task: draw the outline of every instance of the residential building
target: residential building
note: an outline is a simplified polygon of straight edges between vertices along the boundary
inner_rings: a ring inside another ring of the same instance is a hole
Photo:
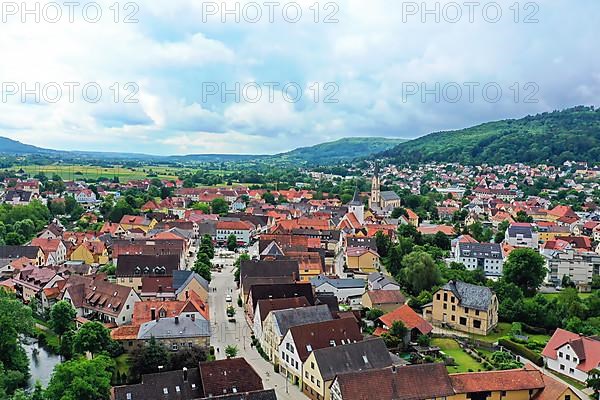
[[[172,351],[176,351],[192,347],[208,349],[211,335],[210,322],[205,319],[199,319],[175,316],[177,317],[173,317],[159,318],[142,324],[139,328],[137,337],[138,347],[143,345],[153,338],[158,342],[162,344],[168,349]]]
[[[454,261],[465,265],[470,270],[474,270],[478,269],[484,272],[485,276],[491,278],[496,278],[502,275],[503,265],[503,251],[501,245],[497,243],[471,243],[459,242],[456,247],[454,257]]]
[[[30,303],[35,298],[41,301],[43,289],[50,288],[58,281],[64,280],[54,269],[34,266],[28,266],[19,271],[13,280],[14,285],[17,297],[25,303]]]
[[[337,375],[331,386],[331,400],[370,400],[376,396],[377,400],[443,400],[454,396],[454,390],[445,365],[441,363],[430,363],[378,369],[361,370]]]
[[[291,327],[301,325],[318,322],[328,321],[333,319],[332,315],[327,305],[314,306],[272,311],[268,314],[263,323],[262,332],[262,337],[259,338],[261,346],[273,364],[279,364],[279,346],[283,337]]]
[[[166,277],[173,276],[173,272],[179,269],[179,257],[176,255],[129,255],[121,254],[117,263],[115,275],[118,283],[122,285],[131,287],[140,292],[142,289],[142,277]]]
[[[35,246],[39,247],[43,251],[45,258],[44,265],[48,266],[61,264],[66,261],[66,257],[67,249],[61,239],[41,238],[34,238],[31,242],[31,246]]]
[[[311,305],[315,305],[315,299],[311,283],[305,283],[277,284],[260,284],[251,286],[249,295],[245,304],[245,309],[248,321],[253,321],[256,308],[259,300],[304,297]]]
[[[111,391],[111,400],[146,400],[150,399],[173,400],[187,400],[200,399],[205,396],[203,395],[201,379],[198,368],[185,369],[142,375],[141,382],[137,384],[113,387]]]
[[[511,246],[516,247],[525,247],[534,249],[538,249],[539,245],[539,236],[537,232],[533,228],[532,224],[526,223],[512,223],[507,229],[505,233],[505,242]]]
[[[406,297],[398,290],[371,290],[364,293],[362,297],[362,306],[369,309],[378,309],[387,313],[392,311],[405,304],[406,302]]]
[[[406,335],[403,339],[403,343],[415,342],[420,335],[427,335],[432,332],[433,328],[429,323],[418,314],[408,305],[405,304],[392,311],[381,316],[378,320],[383,326],[376,329],[373,335],[380,336],[388,331],[393,325],[397,321],[401,322],[407,329]]]
[[[291,383],[301,385],[303,364],[313,350],[333,346],[337,346],[362,341],[363,337],[360,329],[356,321],[351,318],[344,318],[295,326],[290,328],[283,338],[279,347],[280,372],[289,379]]]
[[[336,376],[343,374],[373,369],[380,369],[392,366],[392,359],[383,340],[379,339],[372,339],[333,347],[328,347],[315,350],[310,354],[304,363],[303,367],[302,392],[312,400],[329,400],[331,396],[330,388]]]
[[[292,283],[299,279],[299,268],[298,261],[294,260],[245,260],[240,263],[240,285],[244,301],[247,297],[251,286],[255,284],[266,283]],[[264,280],[268,277],[268,281]]]
[[[267,299],[259,300],[257,305],[252,324],[253,329],[253,333],[256,338],[261,338],[263,335],[263,322],[271,311],[295,308],[312,306],[304,296],[301,297],[274,299]]]
[[[359,305],[361,301],[361,298],[365,291],[365,281],[361,279],[334,279],[321,275],[310,280],[314,288],[316,293],[331,293],[337,297],[338,302],[353,305]]]
[[[251,237],[251,233],[255,227],[250,222],[238,220],[239,221],[227,221],[219,220],[216,225],[216,239],[217,243],[223,244],[227,242],[228,237],[231,235],[235,235],[238,245],[246,246],[250,243]]]
[[[563,246],[556,246],[552,249],[545,249],[541,252],[546,261],[546,268],[548,272],[547,281],[556,286],[560,285],[564,276],[568,276],[572,282],[581,287],[587,287],[591,284],[593,275],[600,273],[600,254],[590,251],[583,251],[573,248],[573,246],[565,242]]]
[[[494,292],[489,287],[475,285],[459,281],[450,281],[433,294],[433,302],[424,307],[423,313],[425,318],[437,326],[444,326],[471,334],[486,335],[498,324],[498,301]]]
[[[93,319],[118,326],[125,325],[131,323],[133,316],[134,304],[142,300],[132,288],[112,283],[105,280],[103,276],[97,276],[93,278],[76,275],[71,275],[65,283],[62,299],[70,302],[76,310],[78,317],[83,317],[87,319]]]
[[[584,382],[588,379],[590,371],[600,367],[600,339],[597,337],[588,337],[558,328],[554,333],[542,352],[545,363],[548,368],[576,380],[580,382]]]
[[[380,267],[379,255],[377,252],[365,247],[351,247],[346,249],[346,266],[349,271],[357,273],[368,274],[379,271]]]
[[[228,395],[263,390],[263,384],[260,376],[244,358],[233,358],[209,362],[202,362],[199,366],[199,370],[204,393],[204,397],[213,398],[219,396]]]
[[[368,275],[367,282],[367,287],[369,291],[378,290],[391,290],[396,291],[400,290],[400,285],[390,276],[385,275],[380,272],[375,272]]]

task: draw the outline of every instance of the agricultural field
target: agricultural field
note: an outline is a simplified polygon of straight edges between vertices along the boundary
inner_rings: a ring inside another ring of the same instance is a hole
[[[21,169],[32,176],[42,172],[49,177],[55,174],[59,175],[64,180],[92,179],[94,180],[103,177],[111,179],[116,176],[122,181],[142,179],[147,178],[149,174],[155,173],[159,179],[176,179],[179,173],[183,173],[183,169],[179,169],[161,166],[151,166],[127,168],[116,165],[111,167],[86,165],[55,165],[25,165],[14,169]]]

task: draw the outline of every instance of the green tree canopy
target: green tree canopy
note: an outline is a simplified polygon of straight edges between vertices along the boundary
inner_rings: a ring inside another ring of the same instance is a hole
[[[111,379],[115,365],[113,360],[106,356],[102,355],[90,360],[84,358],[84,357],[58,364],[55,368],[45,393],[46,400],[108,400],[110,397]]]
[[[547,272],[544,259],[537,251],[529,248],[519,248],[514,250],[509,254],[508,258],[503,267],[503,278],[508,282],[513,283],[521,289],[526,296],[530,296],[534,295],[546,276]]]
[[[108,351],[112,343],[109,330],[99,322],[95,321],[85,323],[76,333],[73,339],[73,348],[76,353],[84,354],[86,352],[90,352],[93,356],[103,351]]]

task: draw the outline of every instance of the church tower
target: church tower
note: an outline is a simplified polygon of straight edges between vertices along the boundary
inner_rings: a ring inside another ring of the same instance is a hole
[[[374,174],[372,180],[371,195],[369,201],[369,207],[372,209],[380,206],[380,190],[379,167],[377,162],[375,163]]]

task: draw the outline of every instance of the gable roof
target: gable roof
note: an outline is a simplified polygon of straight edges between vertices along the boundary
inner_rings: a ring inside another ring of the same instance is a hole
[[[200,363],[199,368],[200,375],[205,397],[216,396],[238,392],[247,392],[261,390],[263,389],[262,379],[244,358],[234,358],[208,362],[204,362]]]
[[[542,356],[557,360],[557,350],[566,345],[570,345],[573,350],[578,356],[579,362],[576,368],[585,372],[588,372],[600,365],[600,339],[593,337],[587,337],[565,330],[558,328],[554,333],[542,352]]]
[[[373,394],[377,392],[377,399],[386,400],[415,400],[443,398],[455,395],[445,366],[441,363],[428,363],[430,364],[411,365],[394,368],[377,369],[338,375],[336,379],[344,400],[373,400]]]
[[[314,304],[314,297],[312,289],[312,285],[308,282],[304,283],[278,284],[264,284],[252,285],[250,289],[250,297],[254,310],[259,300],[266,299],[288,298],[299,297],[305,297],[310,304]]]
[[[490,391],[505,391],[528,390],[541,389],[545,387],[541,371],[535,370],[518,369],[520,370],[491,371],[451,374],[450,377],[455,393],[470,393]]]
[[[123,254],[119,256],[116,268],[116,276],[140,276],[149,275],[172,276],[174,271],[179,269],[180,257],[176,255],[129,255]]]
[[[142,382],[138,384],[113,387],[114,400],[146,400],[150,399],[173,400],[189,400],[201,397],[203,396],[198,368],[192,368],[187,371],[187,380],[185,377],[186,371],[182,370],[178,370],[142,375]]]
[[[286,298],[274,299],[267,299],[259,300],[258,302],[260,317],[261,322],[265,320],[269,312],[279,310],[291,308],[307,307],[311,305],[305,297],[301,295],[301,297]]]
[[[378,319],[386,326],[391,327],[395,321],[401,321],[409,330],[418,329],[423,334],[428,334],[434,329],[430,324],[415,312],[412,308],[405,304],[399,307],[393,311],[382,316]]]
[[[153,320],[142,324],[138,333],[138,339],[144,340],[153,337],[157,339],[170,339],[177,338],[200,337],[211,337],[210,321],[198,319],[194,320],[190,318],[166,317],[168,318],[161,318],[157,320]]]
[[[315,277],[310,280],[311,284],[316,287],[319,287],[324,284],[329,284],[335,288],[339,289],[360,288],[365,288],[365,281],[362,279],[333,279],[322,275],[318,275],[320,276]]]
[[[291,327],[313,323],[317,322],[328,321],[333,319],[332,315],[327,305],[319,305],[317,306],[301,307],[299,308],[271,311],[272,316],[276,322],[281,334],[284,336]]]
[[[354,342],[362,341],[363,337],[359,327],[355,320],[351,318],[337,319],[295,326],[290,328],[289,331],[295,344],[296,350],[302,362],[305,361],[313,350],[332,346],[336,346]]]
[[[459,301],[459,304],[464,307],[483,311],[487,311],[491,305],[492,298],[494,293],[491,289],[485,286],[475,285],[459,281],[452,280],[443,286],[442,289],[451,291],[456,296]]]
[[[372,301],[373,305],[378,304],[391,304],[398,303],[402,304],[406,302],[406,297],[398,290],[375,290],[371,291],[368,291],[367,294]]]
[[[313,354],[318,365],[319,370],[324,381],[329,381],[334,379],[336,375],[344,373],[355,372],[372,369],[376,369],[388,367],[392,365],[392,360],[383,339],[370,339],[367,340],[335,347],[330,347],[314,350]]]

